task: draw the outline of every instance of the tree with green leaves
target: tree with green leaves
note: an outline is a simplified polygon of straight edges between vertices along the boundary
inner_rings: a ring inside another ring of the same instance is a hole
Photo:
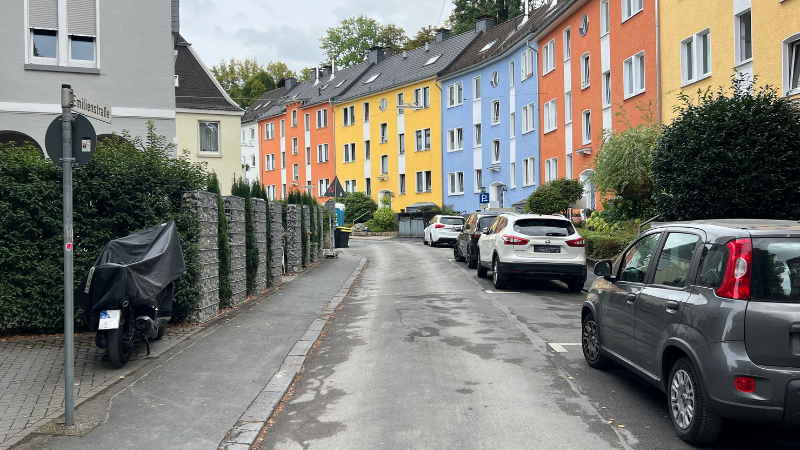
[[[583,196],[583,185],[580,181],[573,179],[559,178],[548,182],[537,188],[528,198],[526,208],[526,213],[541,214],[567,213],[565,212]]]
[[[316,68],[308,67],[304,67],[300,72],[298,79],[299,82],[303,82],[310,81],[312,73],[316,70]]]
[[[219,181],[215,172],[212,172],[209,178],[207,190],[217,195],[218,207],[218,254],[219,292],[220,308],[228,307],[232,294],[230,282],[231,254],[229,244],[228,225],[227,216],[225,212],[223,197],[220,192]]]
[[[247,82],[252,78],[264,70],[258,63],[256,58],[246,58],[243,60],[232,58],[227,61],[223,60],[218,64],[211,67],[210,70],[225,91],[241,106],[243,105],[240,101],[243,96],[242,90]]]
[[[739,218],[797,220],[800,215],[800,109],[771,86],[755,88],[756,81],[739,72],[733,76],[730,88],[721,87],[715,92],[711,90],[699,91],[696,100],[683,93],[678,96],[683,104],[676,107],[678,115],[672,123],[665,126],[654,152],[652,168],[656,207],[666,220],[685,220]]]
[[[272,78],[276,83],[282,79],[287,78],[297,78],[297,74],[292,70],[290,70],[286,64],[280,61],[271,61],[266,66],[265,70]]]
[[[363,192],[351,192],[343,199],[341,201],[345,206],[345,223],[353,223],[357,219],[363,222],[367,222],[378,208],[377,202]]]
[[[389,47],[397,51],[405,47],[408,41],[404,30],[392,24],[381,25],[378,21],[363,15],[344,19],[338,27],[327,28],[326,36],[320,39],[322,49],[325,53],[328,60],[334,62],[339,68],[345,68],[361,63],[366,59],[369,49],[376,46]]]
[[[478,18],[484,15],[490,15],[494,20],[495,24],[503,23],[514,17],[524,13],[524,0],[453,0],[454,8],[448,20],[449,25],[452,29],[453,34],[459,34],[474,29]]]
[[[276,83],[272,77],[267,71],[262,70],[262,71],[250,78],[244,85],[240,94],[240,98],[236,99],[237,103],[244,108],[250,105],[254,102],[266,92],[270,91],[276,88]]]
[[[406,47],[407,50],[411,50],[422,47],[427,43],[431,44],[435,42],[436,32],[436,27],[432,25],[426,26],[419,29],[414,38],[409,40]]]

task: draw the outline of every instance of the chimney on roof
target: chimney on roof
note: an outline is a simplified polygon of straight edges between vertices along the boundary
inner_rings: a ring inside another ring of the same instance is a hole
[[[289,77],[291,78],[285,78],[284,81],[284,85],[287,91],[287,92],[297,85],[297,82],[296,78],[295,78]]]
[[[312,69],[310,76],[310,80],[314,85],[318,84],[319,80],[318,81],[319,77],[318,75],[319,71],[319,66],[317,66],[313,71]]]
[[[394,50],[390,47],[385,47],[384,50],[384,58],[388,58],[394,56]]]
[[[484,33],[488,32],[494,25],[494,21],[492,16],[488,15],[483,15],[477,19],[476,26],[476,31]]]
[[[425,52],[428,52],[429,50],[429,42],[426,41],[424,47]]]
[[[383,48],[379,46],[376,46],[369,49],[368,58],[368,62],[375,64],[381,63],[384,59],[384,52]]]
[[[436,30],[435,41],[437,43],[441,42],[449,38],[450,36],[450,30],[449,30],[445,28],[438,28],[440,29]]]
[[[523,23],[527,22],[530,16],[530,1],[528,0],[524,0],[525,6],[525,13]]]
[[[331,73],[331,66],[329,65],[324,65],[321,67],[320,78],[321,80],[330,75]]]
[[[405,59],[407,58],[407,50],[404,49],[402,54],[402,58]]]

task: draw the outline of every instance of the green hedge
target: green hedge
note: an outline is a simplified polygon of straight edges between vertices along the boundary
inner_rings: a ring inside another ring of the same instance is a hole
[[[617,236],[585,230],[580,230],[580,234],[584,239],[586,247],[586,256],[595,259],[608,259],[613,257],[622,252],[631,241],[630,237]]]
[[[177,223],[188,274],[177,281],[173,317],[180,317],[196,304],[200,291],[194,282],[200,270],[197,241],[200,230],[196,215],[182,208],[182,196],[185,191],[206,189],[207,176],[202,166],[181,158],[175,159],[167,157],[174,147],[162,136],[158,136],[151,122],[147,139],[142,140],[126,134],[101,141],[92,160],[74,172],[74,280],[77,287],[107,242],[174,219]],[[54,332],[63,329],[62,170],[51,162],[41,158],[41,152],[31,145],[20,146],[0,144],[0,327],[42,333]],[[80,324],[82,311],[76,311],[76,320]]]
[[[225,308],[229,305],[232,294],[230,283],[231,256],[230,250],[227,217],[224,207],[224,201],[220,191],[219,182],[216,173],[212,172],[209,178],[208,191],[216,194],[218,199],[218,243],[219,285],[219,304],[220,308]]]

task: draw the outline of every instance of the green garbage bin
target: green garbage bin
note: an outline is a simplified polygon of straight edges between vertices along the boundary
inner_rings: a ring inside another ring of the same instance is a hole
[[[335,248],[348,248],[349,244],[349,237],[351,233],[351,228],[347,227],[337,227],[334,231]]]

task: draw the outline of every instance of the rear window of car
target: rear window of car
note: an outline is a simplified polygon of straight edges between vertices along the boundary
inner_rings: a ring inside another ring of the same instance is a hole
[[[575,233],[575,229],[569,221],[553,219],[519,219],[514,224],[514,231],[529,236],[569,236]]]
[[[461,225],[465,222],[463,218],[440,218],[439,222],[446,225]]]
[[[800,303],[800,239],[782,238],[756,238],[751,240],[753,245],[753,269],[751,291],[751,299],[764,301]]]

